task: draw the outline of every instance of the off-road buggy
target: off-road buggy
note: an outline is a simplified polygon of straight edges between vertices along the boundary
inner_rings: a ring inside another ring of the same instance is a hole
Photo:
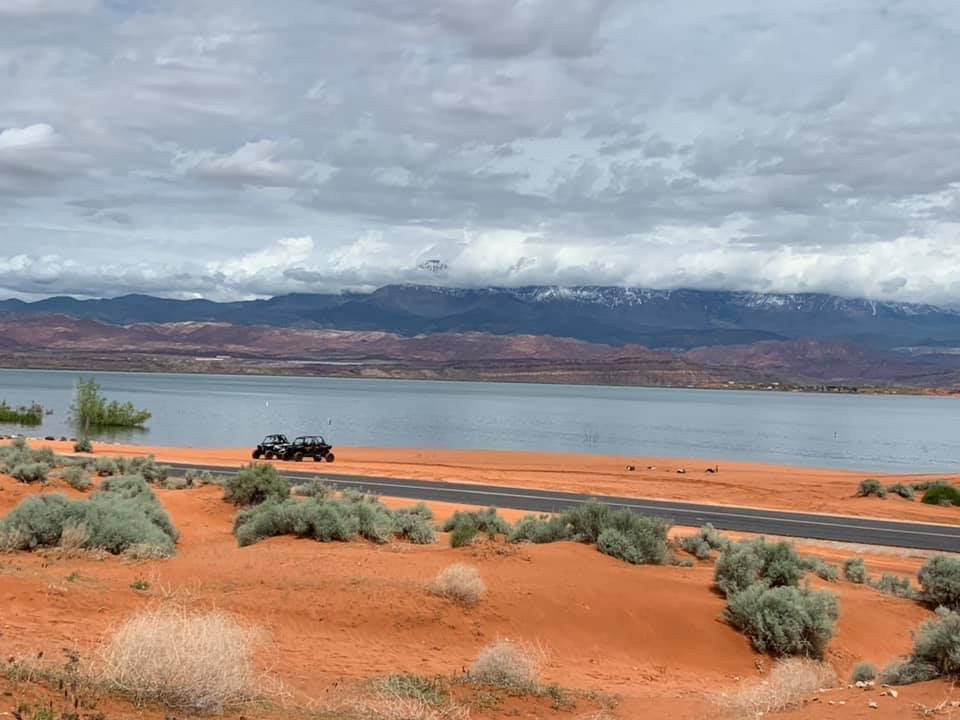
[[[296,438],[290,443],[286,445],[280,459],[299,462],[311,457],[317,462],[323,461],[334,462],[335,456],[331,451],[333,447],[326,442],[322,436],[301,436]]]
[[[265,437],[252,452],[252,459],[258,459],[262,457],[269,460],[276,458],[281,458],[284,454],[286,449],[290,444],[285,435],[281,434],[273,434]]]

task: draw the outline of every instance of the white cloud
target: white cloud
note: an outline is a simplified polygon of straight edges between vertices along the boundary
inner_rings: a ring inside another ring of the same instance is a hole
[[[8,128],[0,132],[0,152],[52,147],[58,143],[59,137],[51,126],[47,124],[35,124],[21,128]]]
[[[37,15],[60,14],[89,13],[101,6],[99,0],[0,0],[0,16],[5,15],[22,16]]]

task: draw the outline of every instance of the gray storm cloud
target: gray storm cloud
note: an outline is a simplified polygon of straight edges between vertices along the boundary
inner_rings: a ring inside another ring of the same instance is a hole
[[[823,292],[960,305],[960,91],[953,82],[960,65],[960,5],[933,0],[904,3],[699,0],[688,3],[573,0],[560,12],[547,0],[289,1],[282,12],[254,0],[156,3],[145,0],[0,0],[0,294],[30,297],[54,294],[109,295],[131,292],[222,298],[371,287],[392,282],[437,282],[468,285],[603,284]]]

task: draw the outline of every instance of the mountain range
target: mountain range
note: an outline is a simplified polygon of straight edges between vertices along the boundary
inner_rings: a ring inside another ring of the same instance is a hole
[[[456,289],[395,284],[367,293],[285,295],[269,299],[219,303],[206,300],[175,300],[142,295],[86,300],[58,296],[35,302],[0,300],[0,365],[19,367],[55,367],[164,370],[198,372],[258,372],[385,377],[521,380],[637,385],[730,386],[846,386],[960,391],[960,312],[930,305],[879,302],[817,294],[766,294],[687,290],[665,291],[607,287],[547,287]]]

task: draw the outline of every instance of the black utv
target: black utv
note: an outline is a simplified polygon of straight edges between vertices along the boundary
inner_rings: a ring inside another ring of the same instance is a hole
[[[307,458],[312,457],[314,461],[319,462],[325,460],[329,462],[334,462],[335,456],[331,451],[333,447],[320,436],[301,436],[296,438],[284,448],[284,453],[279,459],[300,462]]]
[[[252,452],[252,459],[258,459],[262,457],[269,460],[276,458],[282,458],[285,453],[286,449],[290,444],[285,435],[281,434],[273,434],[265,437]]]

